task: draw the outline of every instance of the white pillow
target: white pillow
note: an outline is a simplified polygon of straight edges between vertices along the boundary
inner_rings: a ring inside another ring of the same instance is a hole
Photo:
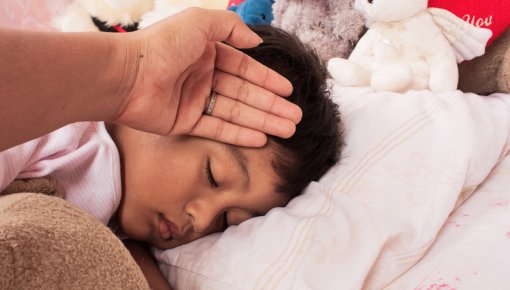
[[[381,289],[413,266],[433,243],[437,233],[455,206],[466,199],[485,178],[507,150],[510,127],[510,96],[501,94],[485,97],[455,92],[434,94],[428,91],[412,91],[404,94],[390,93],[374,93],[369,89],[333,87],[333,99],[340,104],[346,131],[346,146],[341,163],[332,169],[317,183],[312,183],[301,196],[294,199],[284,208],[273,209],[266,216],[255,218],[230,228],[223,235],[213,235],[175,249],[155,252],[161,268],[175,289],[265,289]]]

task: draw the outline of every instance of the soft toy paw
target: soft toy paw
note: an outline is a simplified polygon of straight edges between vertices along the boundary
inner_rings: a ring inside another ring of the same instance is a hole
[[[272,6],[275,0],[246,0],[238,5],[230,6],[229,10],[236,12],[246,24],[251,25],[270,25],[273,19]]]
[[[275,0],[273,7],[273,25],[295,34],[304,42],[312,46],[317,52],[321,60],[325,62],[333,57],[347,57],[364,30],[364,19],[363,15],[352,7],[353,0]]]
[[[359,0],[368,19],[373,22],[364,36],[358,42],[348,59],[338,58],[331,59],[328,64],[328,69],[332,77],[343,86],[370,86],[376,91],[392,91],[401,92],[412,89],[416,90],[429,89],[433,91],[443,91],[456,90],[458,81],[458,70],[457,63],[467,59],[471,59],[484,53],[485,45],[491,34],[490,30],[474,27],[446,10],[434,8],[427,9],[428,0],[409,1],[405,0]]]

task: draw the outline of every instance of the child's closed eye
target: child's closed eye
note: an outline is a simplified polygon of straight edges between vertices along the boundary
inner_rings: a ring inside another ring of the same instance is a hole
[[[211,188],[216,188],[219,186],[215,179],[211,169],[211,164],[209,156],[206,161],[206,164],[205,169],[207,178],[211,186]]]
[[[225,211],[222,216],[223,227],[222,228],[223,231],[227,229],[229,227],[228,218],[228,211]]]

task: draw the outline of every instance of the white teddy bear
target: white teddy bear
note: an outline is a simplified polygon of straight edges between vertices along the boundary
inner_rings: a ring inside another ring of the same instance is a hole
[[[166,17],[174,14],[193,6],[212,9],[226,9],[228,4],[228,0],[77,0],[67,8],[65,12],[54,20],[54,25],[61,31],[69,32],[90,31],[125,32],[133,31],[150,25]]]
[[[427,8],[428,0],[357,0],[357,6],[362,8],[367,18],[372,24],[366,33],[359,41],[348,59],[336,58],[329,59],[328,69],[332,77],[343,86],[369,86],[376,91],[391,91],[402,92],[412,89],[416,90],[429,89],[433,91],[448,91],[457,89],[458,77],[458,68],[457,63],[483,54],[485,49],[485,45],[491,34],[491,30],[474,27],[446,10],[434,8]]]
[[[192,7],[198,7],[210,9],[218,9],[225,10],[228,4],[228,0],[156,0],[154,10],[144,15],[142,18],[140,25],[141,28],[146,27],[167,17],[182,11],[187,8]]]
[[[70,5],[65,12],[54,20],[54,24],[60,31],[69,32],[92,31],[119,31],[119,32],[136,30],[138,27],[138,23],[143,15],[154,9],[154,0],[77,0]]]

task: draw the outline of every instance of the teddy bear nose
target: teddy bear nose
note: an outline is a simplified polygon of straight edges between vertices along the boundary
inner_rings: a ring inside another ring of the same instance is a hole
[[[368,0],[368,3],[372,4],[373,2],[373,0]]]

